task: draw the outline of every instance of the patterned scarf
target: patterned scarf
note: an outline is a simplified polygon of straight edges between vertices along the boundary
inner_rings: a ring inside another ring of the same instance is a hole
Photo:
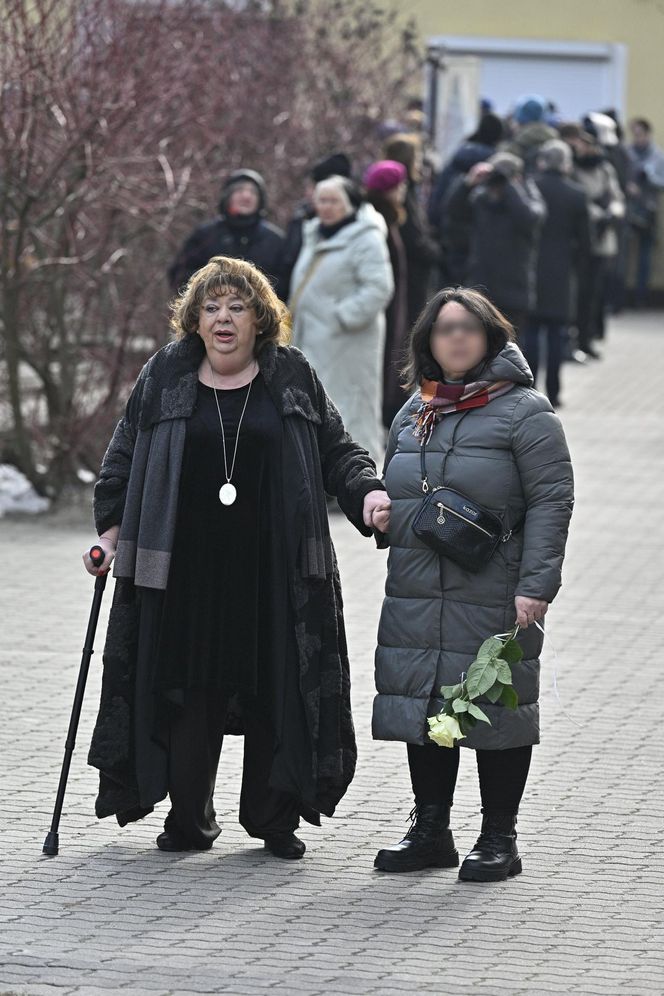
[[[478,381],[467,384],[448,384],[435,381],[423,380],[421,386],[422,403],[417,411],[414,434],[420,440],[420,444],[428,443],[438,421],[443,415],[487,405],[491,400],[510,391],[514,386],[513,381]]]

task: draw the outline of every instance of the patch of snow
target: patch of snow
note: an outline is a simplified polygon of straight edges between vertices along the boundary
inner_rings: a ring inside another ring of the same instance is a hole
[[[50,506],[50,500],[38,495],[28,480],[16,467],[6,464],[0,464],[0,517],[9,512],[15,512],[27,514],[35,514],[45,512]]]

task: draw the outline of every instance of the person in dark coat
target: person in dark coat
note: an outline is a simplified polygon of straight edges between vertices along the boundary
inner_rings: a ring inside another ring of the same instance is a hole
[[[540,363],[542,333],[546,338],[546,393],[553,407],[559,404],[561,359],[569,324],[575,320],[576,284],[575,278],[579,264],[585,265],[590,252],[590,223],[588,205],[584,190],[569,178],[573,168],[573,158],[569,146],[561,140],[554,140],[542,146],[538,157],[539,172],[534,179],[547,207],[547,215],[540,234],[538,262],[536,308],[527,325],[524,340],[524,351],[536,385]]]
[[[580,130],[574,133],[565,128],[565,140],[573,148],[575,166],[573,178],[584,190],[588,201],[591,229],[591,250],[587,265],[580,270],[577,309],[578,347],[584,356],[599,360],[601,353],[597,350],[595,340],[604,338],[605,317],[608,301],[608,274],[613,270],[619,249],[617,227],[625,216],[625,200],[615,171],[596,135]]]
[[[479,163],[464,177],[456,181],[448,203],[448,211],[451,219],[471,226],[470,252],[463,282],[467,285],[481,288],[521,334],[525,331],[526,321],[535,306],[537,252],[539,233],[546,216],[546,206],[533,180],[523,177],[523,162],[512,154],[498,152],[486,163]]]
[[[426,303],[434,270],[442,261],[441,248],[434,239],[419,199],[419,186],[422,176],[422,148],[420,139],[415,135],[398,134],[385,141],[384,148],[385,158],[404,164],[408,173],[408,183],[405,199],[405,216],[400,227],[400,232],[404,247],[408,266],[408,325],[412,326]]]
[[[164,851],[207,850],[220,833],[212,800],[224,732],[244,732],[245,744],[240,823],[276,857],[302,858],[306,845],[294,835],[301,817],[318,825],[321,813],[331,817],[353,776],[356,752],[350,704],[350,684],[339,577],[327,519],[326,494],[336,496],[344,513],[363,535],[371,535],[373,510],[390,505],[368,453],[350,439],[313,369],[299,351],[287,346],[287,313],[263,274],[248,262],[216,256],[192,278],[172,309],[176,338],[150,358],[140,374],[106,452],[94,494],[95,523],[106,557],[98,569],[83,555],[89,573],[106,572],[114,559],[116,583],[105,645],[101,702],[87,761],[101,772],[96,814],[100,818],[115,814],[120,826],[144,817],[168,794],[172,805],[156,844]]]
[[[504,134],[504,126],[501,118],[493,113],[484,113],[477,129],[459,148],[442,171],[433,189],[429,204],[429,219],[442,250],[444,281],[454,284],[463,282],[470,246],[470,222],[459,217],[450,217],[447,208],[450,193],[456,181],[465,175],[478,163],[487,161],[495,152]]]
[[[270,280],[280,299],[286,299],[287,288],[284,264],[285,238],[281,229],[265,220],[267,209],[267,195],[265,181],[257,171],[242,168],[230,174],[223,187],[219,204],[219,217],[196,228],[184,243],[168,271],[169,284],[174,292],[181,290],[192,274],[203,266],[214,256],[220,255],[247,260],[261,269]]]
[[[302,248],[303,240],[303,223],[315,217],[314,193],[316,185],[322,181],[336,175],[350,179],[352,171],[352,164],[350,159],[344,152],[336,152],[316,163],[307,178],[305,186],[305,196],[303,200],[297,207],[290,221],[286,230],[283,268],[284,280],[287,290],[284,300],[288,300],[288,294],[292,289],[290,285],[292,273]]]
[[[412,333],[407,374],[414,393],[394,420],[386,451],[384,477],[392,505],[374,517],[379,546],[389,546],[388,570],[375,659],[376,695],[371,729],[374,739],[405,742],[415,801],[412,825],[402,842],[378,851],[374,867],[386,872],[408,872],[430,867],[455,867],[460,862],[449,825],[462,747],[476,753],[483,813],[481,835],[458,873],[463,880],[496,881],[522,871],[516,843],[516,821],[528,774],[533,745],[539,743],[539,660],[543,635],[534,623],[542,621],[560,586],[562,565],[573,502],[573,475],[562,426],[546,398],[533,389],[531,372],[515,342],[512,327],[482,294],[465,288],[446,288],[433,296]],[[429,487],[444,485],[496,512],[505,525],[504,543],[477,573],[429,548],[411,528],[423,500],[422,453]],[[445,701],[445,688],[461,681],[484,639],[510,630],[517,620],[523,659],[512,665],[512,680],[519,699],[512,710],[490,695],[481,697],[481,706],[490,721],[453,734],[444,745],[431,728]]]
[[[406,195],[408,175],[405,165],[392,160],[385,160],[372,164],[366,171],[363,180],[368,202],[383,216],[387,226],[387,243],[394,280],[394,292],[385,313],[386,322],[383,366],[382,420],[385,428],[389,429],[396,413],[402,406],[406,397],[402,389],[400,371],[404,361],[404,352],[409,329],[408,302],[408,262],[400,228],[405,216],[404,200]]]
[[[482,115],[477,128],[459,147],[447,162],[438,176],[432,188],[428,209],[429,222],[434,230],[444,232],[444,204],[453,181],[460,176],[464,175],[477,163],[487,161],[495,152],[504,135],[504,124],[499,116],[490,111]]]
[[[639,118],[629,123],[633,141],[628,150],[630,163],[627,190],[628,200],[627,205],[630,236],[636,244],[637,258],[634,304],[642,308],[647,302],[652,264],[652,259],[656,236],[659,203],[664,187],[664,153],[653,141],[652,125],[647,119]]]

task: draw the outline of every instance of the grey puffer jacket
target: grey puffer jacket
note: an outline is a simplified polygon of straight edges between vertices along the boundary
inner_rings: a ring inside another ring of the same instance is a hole
[[[381,614],[375,663],[377,693],[373,713],[373,738],[427,744],[427,718],[441,710],[440,685],[457,683],[486,637],[508,631],[515,623],[514,597],[520,595],[552,601],[560,587],[562,565],[573,502],[573,474],[562,426],[547,399],[532,388],[532,375],[518,346],[509,343],[480,376],[491,381],[510,380],[515,386],[483,407],[442,416],[425,451],[429,484],[442,483],[478,501],[502,517],[507,532],[525,516],[523,527],[496,551],[486,568],[474,574],[433,552],[416,538],[411,527],[422,500],[419,441],[413,434],[414,415],[421,401],[418,390],[402,409],[392,425],[385,462],[385,483],[392,502],[386,594]],[[493,725],[479,723],[460,745],[478,749],[502,749],[539,743],[539,658],[543,637],[534,625],[518,634],[525,658],[511,669],[520,704],[515,711],[480,700]]]

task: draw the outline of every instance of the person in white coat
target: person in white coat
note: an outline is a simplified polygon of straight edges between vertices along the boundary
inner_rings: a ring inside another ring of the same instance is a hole
[[[382,368],[385,331],[385,310],[394,292],[393,276],[386,241],[387,232],[384,220],[370,205],[361,205],[353,184],[344,177],[334,176],[318,183],[313,196],[317,216],[304,224],[303,245],[293,272],[289,305],[293,316],[293,343],[301,349],[317,372],[328,394],[338,408],[350,436],[365,447],[376,461],[381,460],[384,447],[381,413]]]

